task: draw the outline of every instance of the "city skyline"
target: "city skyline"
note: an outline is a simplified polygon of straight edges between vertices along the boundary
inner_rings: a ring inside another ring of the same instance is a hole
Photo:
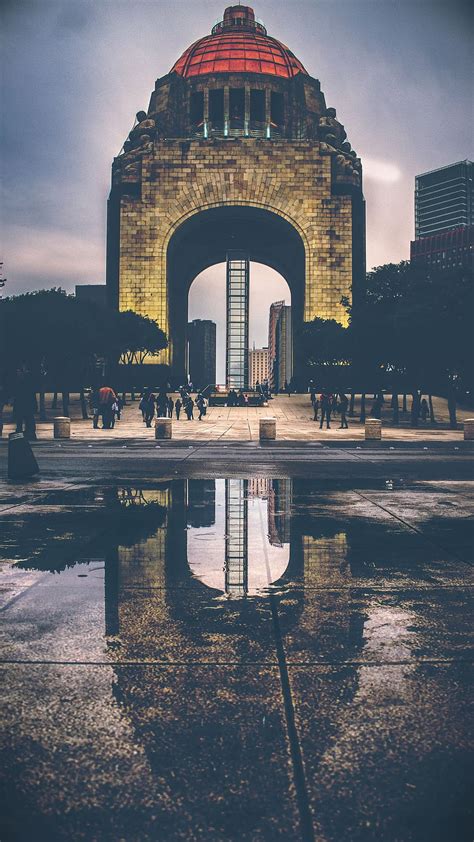
[[[8,117],[3,126],[4,193],[3,216],[5,273],[8,279],[7,295],[56,285],[72,292],[76,283],[96,283],[105,280],[105,215],[111,158],[118,153],[139,105],[146,109],[153,80],[166,74],[187,45],[207,32],[214,19],[221,17],[225,4],[219,2],[189,3],[109,3],[100,5],[72,0],[68,5],[56,1],[7,4],[3,13],[6,33],[4,56],[4,101]],[[336,105],[339,119],[349,128],[353,145],[362,159],[367,210],[367,267],[407,258],[414,230],[413,209],[414,175],[468,157],[472,146],[468,95],[472,62],[469,51],[469,11],[466,3],[373,4],[368,2],[326,4],[269,2],[254,3],[256,14],[264,20],[272,34],[286,42],[313,76],[319,79],[328,105]],[[254,266],[254,316],[267,309],[272,300],[290,296],[284,281],[265,267]],[[215,281],[220,267],[206,270],[205,312],[193,310],[191,289],[189,318],[215,318]],[[250,343],[264,344],[264,328],[256,326],[250,333]],[[334,62],[335,48],[345,60]],[[218,281],[225,297],[225,277]],[[166,18],[166,30],[159,25]]]

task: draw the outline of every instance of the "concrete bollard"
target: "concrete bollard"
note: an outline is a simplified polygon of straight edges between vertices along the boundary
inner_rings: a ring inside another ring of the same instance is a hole
[[[172,419],[164,417],[159,417],[155,419],[155,439],[172,439]]]
[[[464,440],[474,440],[474,418],[464,419]]]
[[[54,417],[54,439],[69,439],[71,434],[70,429],[70,417]]]
[[[374,418],[367,418],[365,422],[365,440],[381,440],[382,436],[382,423],[380,419]]]
[[[276,418],[261,418],[259,421],[259,437],[260,441],[268,441],[276,439]]]

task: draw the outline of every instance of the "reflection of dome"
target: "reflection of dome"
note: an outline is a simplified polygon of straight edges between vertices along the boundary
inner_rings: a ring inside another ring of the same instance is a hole
[[[171,70],[186,78],[212,73],[255,73],[272,75],[291,79],[299,73],[308,74],[302,64],[286,46],[268,35],[264,26],[255,19],[254,10],[246,6],[231,6],[225,10],[223,19],[213,27],[211,35],[203,37],[190,46],[175,64]]]

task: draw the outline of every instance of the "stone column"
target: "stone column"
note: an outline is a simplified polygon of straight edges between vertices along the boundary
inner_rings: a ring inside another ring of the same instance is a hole
[[[259,435],[260,441],[268,441],[276,439],[276,418],[260,418],[259,423]]]
[[[155,439],[172,439],[172,418],[158,417],[155,421]]]
[[[380,419],[372,418],[367,418],[365,422],[365,440],[381,440],[382,423]]]
[[[70,439],[70,417],[54,417],[54,439]]]
[[[474,418],[464,419],[464,440],[474,440]]]

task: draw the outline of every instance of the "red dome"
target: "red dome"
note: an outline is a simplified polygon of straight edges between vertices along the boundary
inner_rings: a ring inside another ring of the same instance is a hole
[[[300,73],[308,74],[304,67],[289,49],[277,40],[267,35],[265,27],[256,20],[252,8],[243,6],[233,6],[225,10],[223,20],[214,26],[211,35],[203,37],[190,46],[173,66],[172,71],[186,78],[207,74],[224,73],[255,73],[268,74],[286,78],[290,78]]]

